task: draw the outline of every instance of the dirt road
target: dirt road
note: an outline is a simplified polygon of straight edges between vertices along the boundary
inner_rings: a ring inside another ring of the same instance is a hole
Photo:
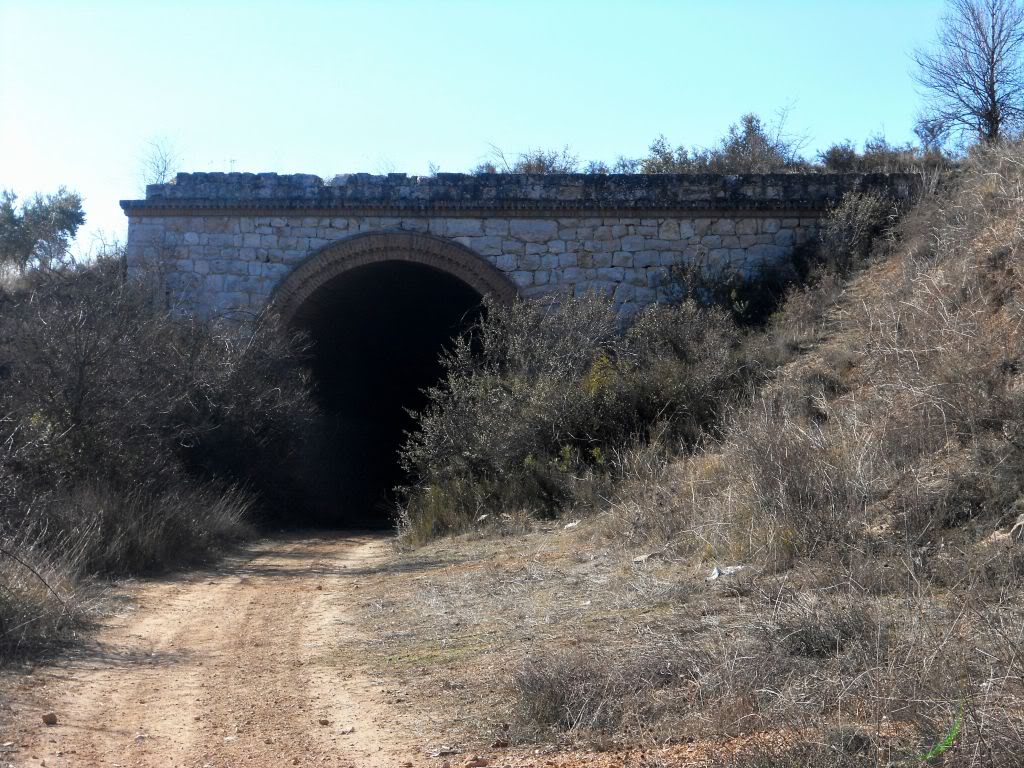
[[[281,538],[263,542],[244,557],[233,558],[216,570],[127,586],[124,608],[104,621],[94,646],[57,665],[42,667],[16,684],[6,733],[0,733],[0,766],[179,766],[186,768],[241,766],[398,766],[416,758],[415,748],[390,724],[381,681],[369,679],[329,651],[359,633],[351,606],[358,600],[360,581],[374,578],[388,554],[388,540],[377,535]],[[58,725],[44,726],[42,713],[55,712]]]

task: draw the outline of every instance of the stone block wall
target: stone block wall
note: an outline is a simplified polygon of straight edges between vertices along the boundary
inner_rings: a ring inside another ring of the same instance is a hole
[[[316,176],[263,174],[180,174],[173,184],[150,186],[145,200],[121,202],[130,218],[127,255],[131,272],[156,271],[162,276],[169,303],[199,314],[263,308],[295,268],[354,234],[404,232],[440,237],[465,247],[506,276],[523,297],[554,291],[607,293],[626,315],[666,297],[666,277],[672,264],[699,259],[711,269],[755,270],[765,264],[785,262],[797,246],[812,237],[824,211],[847,191],[882,187],[903,198],[913,193],[913,179],[901,176],[784,175],[737,177],[677,176],[467,176],[444,174],[426,179],[402,175],[339,177],[327,185]]]

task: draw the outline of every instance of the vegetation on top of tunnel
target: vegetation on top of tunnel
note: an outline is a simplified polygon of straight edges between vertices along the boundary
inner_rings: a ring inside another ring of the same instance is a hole
[[[536,147],[510,154],[492,144],[486,158],[470,170],[475,174],[513,173],[544,174],[584,173],[591,174],[653,174],[672,173],[695,174],[820,173],[916,173],[927,174],[956,165],[957,155],[946,148],[943,141],[947,134],[939,124],[922,119],[915,130],[921,144],[893,144],[882,133],[868,137],[860,146],[849,140],[832,144],[810,159],[804,155],[807,138],[791,130],[788,124],[789,110],[783,107],[772,119],[753,113],[746,113],[728,127],[722,137],[710,146],[673,145],[663,133],[650,142],[646,155],[638,157],[619,156],[612,164],[599,160],[584,161],[567,145],[558,150]]]
[[[294,502],[298,482],[293,458],[314,415],[300,347],[280,333],[272,316],[257,316],[243,323],[181,317],[160,307],[148,281],[127,279],[116,253],[84,266],[29,271],[0,289],[0,549],[0,659],[64,635],[82,615],[82,580],[93,574],[149,573],[207,559],[250,534],[250,521]]]

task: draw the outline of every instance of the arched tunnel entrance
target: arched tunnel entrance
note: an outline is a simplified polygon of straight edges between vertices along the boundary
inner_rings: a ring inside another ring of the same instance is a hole
[[[427,403],[422,390],[439,382],[443,372],[438,358],[446,345],[478,318],[483,297],[474,289],[443,271],[417,263],[396,261],[375,263],[350,270],[324,284],[312,294],[292,321],[294,327],[307,333],[312,346],[310,363],[316,399],[326,418],[322,433],[309,448],[320,454],[314,460],[309,492],[317,522],[378,527],[390,523],[392,490],[405,480],[397,455],[406,431],[414,425],[407,411],[420,409]]]
[[[419,410],[427,403],[423,390],[439,382],[443,373],[439,357],[447,345],[479,319],[485,294],[507,302],[516,292],[504,276],[475,253],[453,242],[425,235],[391,233],[355,236],[325,250],[298,267],[279,289],[278,304],[289,327],[306,333],[311,343],[310,360],[315,396],[325,417],[317,435],[310,435],[306,460],[307,522],[333,526],[384,527],[393,523],[394,488],[407,481],[399,462],[399,449],[413,423],[408,410]]]

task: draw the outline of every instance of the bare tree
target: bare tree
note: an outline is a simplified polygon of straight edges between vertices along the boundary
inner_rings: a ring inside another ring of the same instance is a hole
[[[140,182],[144,194],[146,185],[153,184],[163,184],[169,182],[177,172],[181,162],[181,158],[171,142],[165,138],[157,138],[148,142],[147,149],[140,162]]]
[[[958,134],[962,139],[974,136],[985,142],[995,142],[1024,123],[1024,69],[1021,64],[1024,47],[1024,8],[1019,0],[949,0],[949,7],[940,29],[935,49],[914,51],[913,57],[918,69],[914,77],[927,93],[927,102],[921,125],[927,125],[929,134],[948,132]]]

